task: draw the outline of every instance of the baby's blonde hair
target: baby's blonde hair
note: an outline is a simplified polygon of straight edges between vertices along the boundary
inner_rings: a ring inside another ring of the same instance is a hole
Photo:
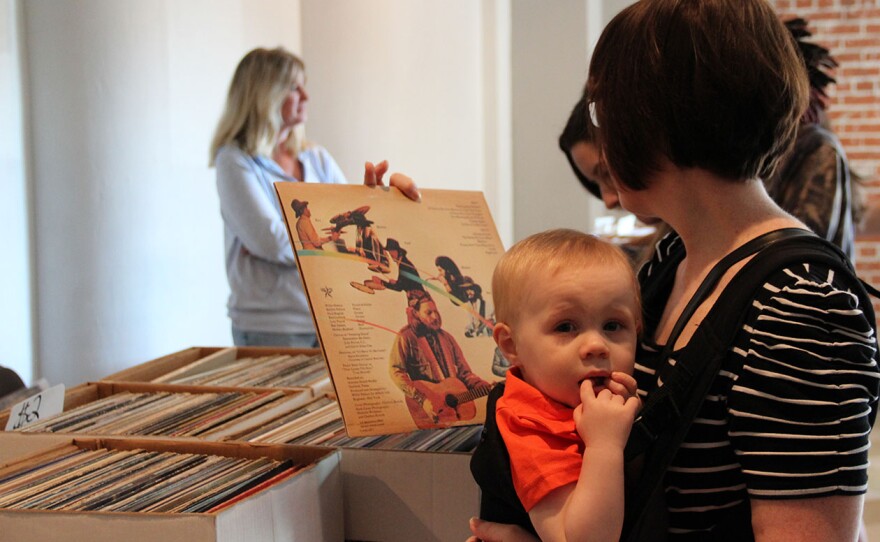
[[[272,49],[258,48],[246,54],[238,64],[229,87],[225,109],[218,123],[210,148],[209,165],[213,166],[217,151],[225,145],[234,144],[250,155],[271,155],[282,124],[281,107],[297,77],[305,71],[303,62],[299,57],[281,47]],[[285,144],[297,153],[305,143],[302,128],[293,132]]]
[[[640,320],[641,304],[638,282],[630,260],[620,248],[595,236],[570,229],[553,229],[532,235],[514,244],[499,260],[494,271],[492,281],[492,292],[497,322],[512,323],[518,316],[518,293],[525,289],[533,279],[537,271],[548,271],[552,274],[563,267],[578,266],[584,267],[597,265],[611,266],[630,276],[633,287],[634,302],[636,306],[636,315]]]

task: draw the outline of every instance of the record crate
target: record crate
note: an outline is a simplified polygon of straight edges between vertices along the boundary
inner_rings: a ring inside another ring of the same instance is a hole
[[[336,453],[341,490],[339,513],[346,540],[371,541],[402,540],[462,540],[469,536],[468,519],[479,514],[479,488],[472,479],[469,468],[471,453],[341,446],[318,446],[327,453]],[[279,354],[320,354],[318,349],[191,347],[117,372],[97,382],[88,383],[68,389],[65,395],[65,412],[115,394],[124,392],[143,393],[164,391],[193,393],[238,392],[266,392],[268,388],[224,387],[150,382],[155,379],[173,372],[182,373],[196,365],[221,364],[230,360]],[[15,439],[17,448],[28,442],[39,444],[72,438],[70,434],[11,432],[4,435]],[[304,405],[327,388],[280,388],[288,394],[302,393]],[[112,436],[121,439],[162,440],[166,437]],[[286,447],[291,445],[237,442],[238,446],[275,446]],[[328,498],[316,492],[308,498],[324,501]],[[9,440],[4,437],[0,442],[0,460],[4,449],[2,443]],[[0,423],[6,423],[6,413],[0,413]],[[189,437],[181,440],[191,441],[198,437]]]
[[[196,377],[209,371],[221,371],[237,364],[249,364],[256,367],[268,358],[276,358],[284,356],[321,356],[321,350],[316,348],[307,349],[274,347],[191,347],[186,349],[142,363],[102,378],[102,382],[129,382],[148,383],[170,387],[180,385],[174,382],[175,375],[180,378]],[[307,389],[316,397],[334,391],[325,363],[304,376],[303,383],[295,386],[255,385],[225,385],[221,387],[234,387],[238,389],[262,389],[268,387],[282,389]],[[190,389],[201,387],[213,389],[219,386],[215,384],[185,384]]]
[[[469,536],[468,519],[479,514],[479,490],[469,471],[470,453],[362,448],[354,448],[343,445],[340,451],[340,470],[342,475],[345,535],[346,540],[371,541],[410,540],[462,540]],[[103,383],[147,382],[176,371],[186,371],[187,367],[244,358],[280,354],[321,354],[319,349],[290,349],[267,347],[191,347],[135,366],[102,379]],[[329,390],[320,387],[315,393]]]
[[[287,413],[307,409],[313,404],[321,401],[335,405],[335,400],[329,396],[313,397],[308,389],[244,389],[240,388],[169,386],[134,382],[94,382],[80,385],[65,391],[63,412],[31,424],[13,432],[28,435],[51,433],[57,434],[126,437],[178,438],[211,441],[241,441],[235,435]],[[0,423],[5,427],[10,414],[8,410],[0,413]]]
[[[340,541],[344,539],[342,509],[342,486],[338,451],[322,448],[232,443],[217,443],[160,439],[73,437],[27,438],[35,436],[2,432],[0,441],[0,478],[32,467],[48,454],[55,454],[65,449],[162,452],[254,459],[267,458],[278,461],[291,460],[300,469],[279,475],[216,507],[214,511],[193,513],[47,510],[0,508],[0,520],[4,540],[30,540],[51,541],[88,540],[92,542],[153,542],[157,540],[184,540],[190,542],[283,542]],[[89,488],[88,497],[100,496],[101,484],[99,480]]]

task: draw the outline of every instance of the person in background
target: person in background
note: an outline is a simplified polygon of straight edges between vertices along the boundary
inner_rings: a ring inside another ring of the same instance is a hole
[[[226,266],[230,290],[227,306],[232,325],[233,342],[237,345],[312,347],[318,343],[307,299],[303,290],[282,212],[273,186],[274,182],[346,183],[343,173],[325,148],[305,142],[303,128],[307,117],[304,63],[295,55],[279,47],[274,49],[256,48],[240,59],[229,86],[226,103],[210,145],[209,165],[216,167],[216,181],[224,227]],[[366,162],[363,182],[369,186],[382,185],[387,163],[374,164]],[[418,199],[418,190],[408,177],[396,174],[390,177],[390,184],[399,188],[411,198]]]
[[[573,107],[565,126],[558,139],[558,145],[568,161],[575,176],[589,193],[600,199],[608,210],[621,210],[619,198],[596,140],[596,129],[590,119],[596,113],[589,110],[588,101],[585,93]],[[636,216],[640,222],[654,228],[654,233],[640,238],[631,239],[621,246],[630,257],[636,268],[650,256],[650,250],[654,243],[670,231],[656,217]]]
[[[797,41],[810,84],[809,103],[802,116],[794,145],[774,173],[765,179],[768,193],[782,208],[801,220],[816,233],[839,246],[851,260],[854,256],[854,241],[855,229],[864,211],[864,204],[857,176],[851,171],[846,154],[837,136],[832,132],[826,111],[830,100],[826,92],[826,86],[837,81],[828,73],[839,65],[827,49],[805,40],[812,35],[807,29],[807,20],[796,18],[784,23]]]
[[[633,371],[641,317],[638,283],[628,259],[621,249],[594,236],[572,230],[558,229],[535,234],[515,244],[498,262],[492,280],[497,320],[494,330],[495,341],[511,365],[504,386],[491,391],[483,436],[470,461],[472,472],[481,489],[481,515],[486,519],[513,522],[538,534],[542,540],[620,540],[624,511],[624,447],[639,405]]]
[[[620,205],[617,193],[613,186],[606,166],[601,156],[601,152],[595,140],[596,136],[594,127],[590,120],[590,114],[587,97],[583,94],[573,108],[563,130],[558,139],[558,145],[568,161],[576,177],[587,191],[594,196],[602,200],[607,210],[619,209]]]

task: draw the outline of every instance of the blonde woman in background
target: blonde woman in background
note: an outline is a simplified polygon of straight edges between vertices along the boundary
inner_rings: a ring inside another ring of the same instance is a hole
[[[273,184],[278,181],[341,184],[347,182],[340,168],[326,149],[306,142],[303,135],[309,97],[305,87],[305,70],[302,60],[279,46],[274,49],[257,48],[246,54],[238,64],[229,87],[226,105],[211,144],[209,165],[214,166],[224,227],[227,276],[230,287],[228,306],[234,344],[239,345],[310,347],[318,344],[310,312]],[[384,161],[378,164],[366,163],[364,181],[367,186],[381,185],[388,164]],[[417,188],[407,176],[391,175],[390,183],[414,199],[418,199]]]

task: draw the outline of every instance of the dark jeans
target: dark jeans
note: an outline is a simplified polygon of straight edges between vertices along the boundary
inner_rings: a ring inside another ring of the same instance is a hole
[[[259,332],[247,331],[239,330],[233,327],[232,330],[233,341],[236,346],[271,346],[301,348],[312,348],[318,346],[318,341],[315,333],[281,333]]]

